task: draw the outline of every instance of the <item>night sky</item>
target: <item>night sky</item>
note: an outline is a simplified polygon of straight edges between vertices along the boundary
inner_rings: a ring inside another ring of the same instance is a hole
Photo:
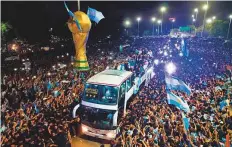
[[[198,7],[199,10],[198,19],[199,24],[203,24],[202,23],[203,16],[202,5],[207,2],[200,1],[188,2],[184,1],[176,2],[160,2],[156,1],[152,2],[133,1],[123,2],[116,1],[114,2],[96,1],[92,2],[88,1],[81,1],[81,11],[88,13],[87,12],[88,6],[96,9],[102,12],[106,19],[101,20],[99,24],[95,25],[92,21],[92,27],[90,35],[90,39],[94,39],[98,37],[104,37],[107,35],[114,35],[118,36],[122,33],[123,29],[123,21],[128,18],[132,21],[132,29],[136,30],[137,24],[135,20],[137,16],[141,16],[142,19],[140,27],[141,31],[151,29],[151,17],[154,16],[157,18],[161,18],[161,13],[159,13],[159,9],[162,4],[168,7],[168,9],[164,16],[164,24],[166,27],[170,27],[170,23],[167,19],[171,17],[176,17],[175,27],[190,25],[192,20],[191,16],[194,8]],[[54,1],[48,2],[44,1],[32,2],[23,2],[17,1],[13,2],[9,1],[2,1],[1,4],[1,17],[2,21],[8,21],[13,27],[15,33],[28,40],[34,42],[39,42],[43,40],[47,40],[49,36],[49,28],[53,28],[53,34],[58,36],[67,37],[71,37],[71,34],[67,28],[66,23],[69,17],[64,5],[63,1]],[[209,17],[215,15],[219,19],[228,19],[228,15],[232,12],[232,2],[217,2],[209,1],[210,8],[207,15]],[[77,10],[77,1],[68,1],[67,4],[69,8],[73,12]]]

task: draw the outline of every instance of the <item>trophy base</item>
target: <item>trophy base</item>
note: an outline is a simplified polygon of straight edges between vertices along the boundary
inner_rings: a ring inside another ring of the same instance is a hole
[[[90,70],[89,65],[87,60],[75,60],[74,63],[74,68],[79,71],[86,71]]]

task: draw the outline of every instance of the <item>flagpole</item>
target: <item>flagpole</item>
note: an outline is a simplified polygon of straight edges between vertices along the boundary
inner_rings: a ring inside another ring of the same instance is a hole
[[[76,0],[78,1],[78,11],[80,11],[80,0]]]

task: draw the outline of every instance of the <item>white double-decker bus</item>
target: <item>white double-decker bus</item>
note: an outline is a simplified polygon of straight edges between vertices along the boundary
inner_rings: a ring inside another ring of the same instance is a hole
[[[153,67],[149,67],[140,78],[134,77],[133,73],[129,71],[111,70],[106,70],[99,73],[88,79],[85,86],[84,95],[82,100],[80,106],[76,106],[73,111],[73,115],[75,118],[77,107],[81,112],[81,125],[82,133],[90,136],[108,140],[111,140],[115,138],[119,130],[118,126],[120,122],[119,121],[122,115],[126,114],[126,108],[127,102],[132,96],[135,90],[144,82],[148,83],[151,78],[152,78],[153,74]]]

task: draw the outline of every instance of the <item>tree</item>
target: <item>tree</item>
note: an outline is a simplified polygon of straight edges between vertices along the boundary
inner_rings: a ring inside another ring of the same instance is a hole
[[[1,35],[5,35],[11,28],[12,30],[12,26],[7,22],[1,22]]]
[[[214,20],[212,23],[206,24],[205,30],[210,34],[208,35],[215,37],[220,37],[218,36],[222,37],[226,37],[227,33],[228,25],[229,22],[228,21],[218,20]]]

